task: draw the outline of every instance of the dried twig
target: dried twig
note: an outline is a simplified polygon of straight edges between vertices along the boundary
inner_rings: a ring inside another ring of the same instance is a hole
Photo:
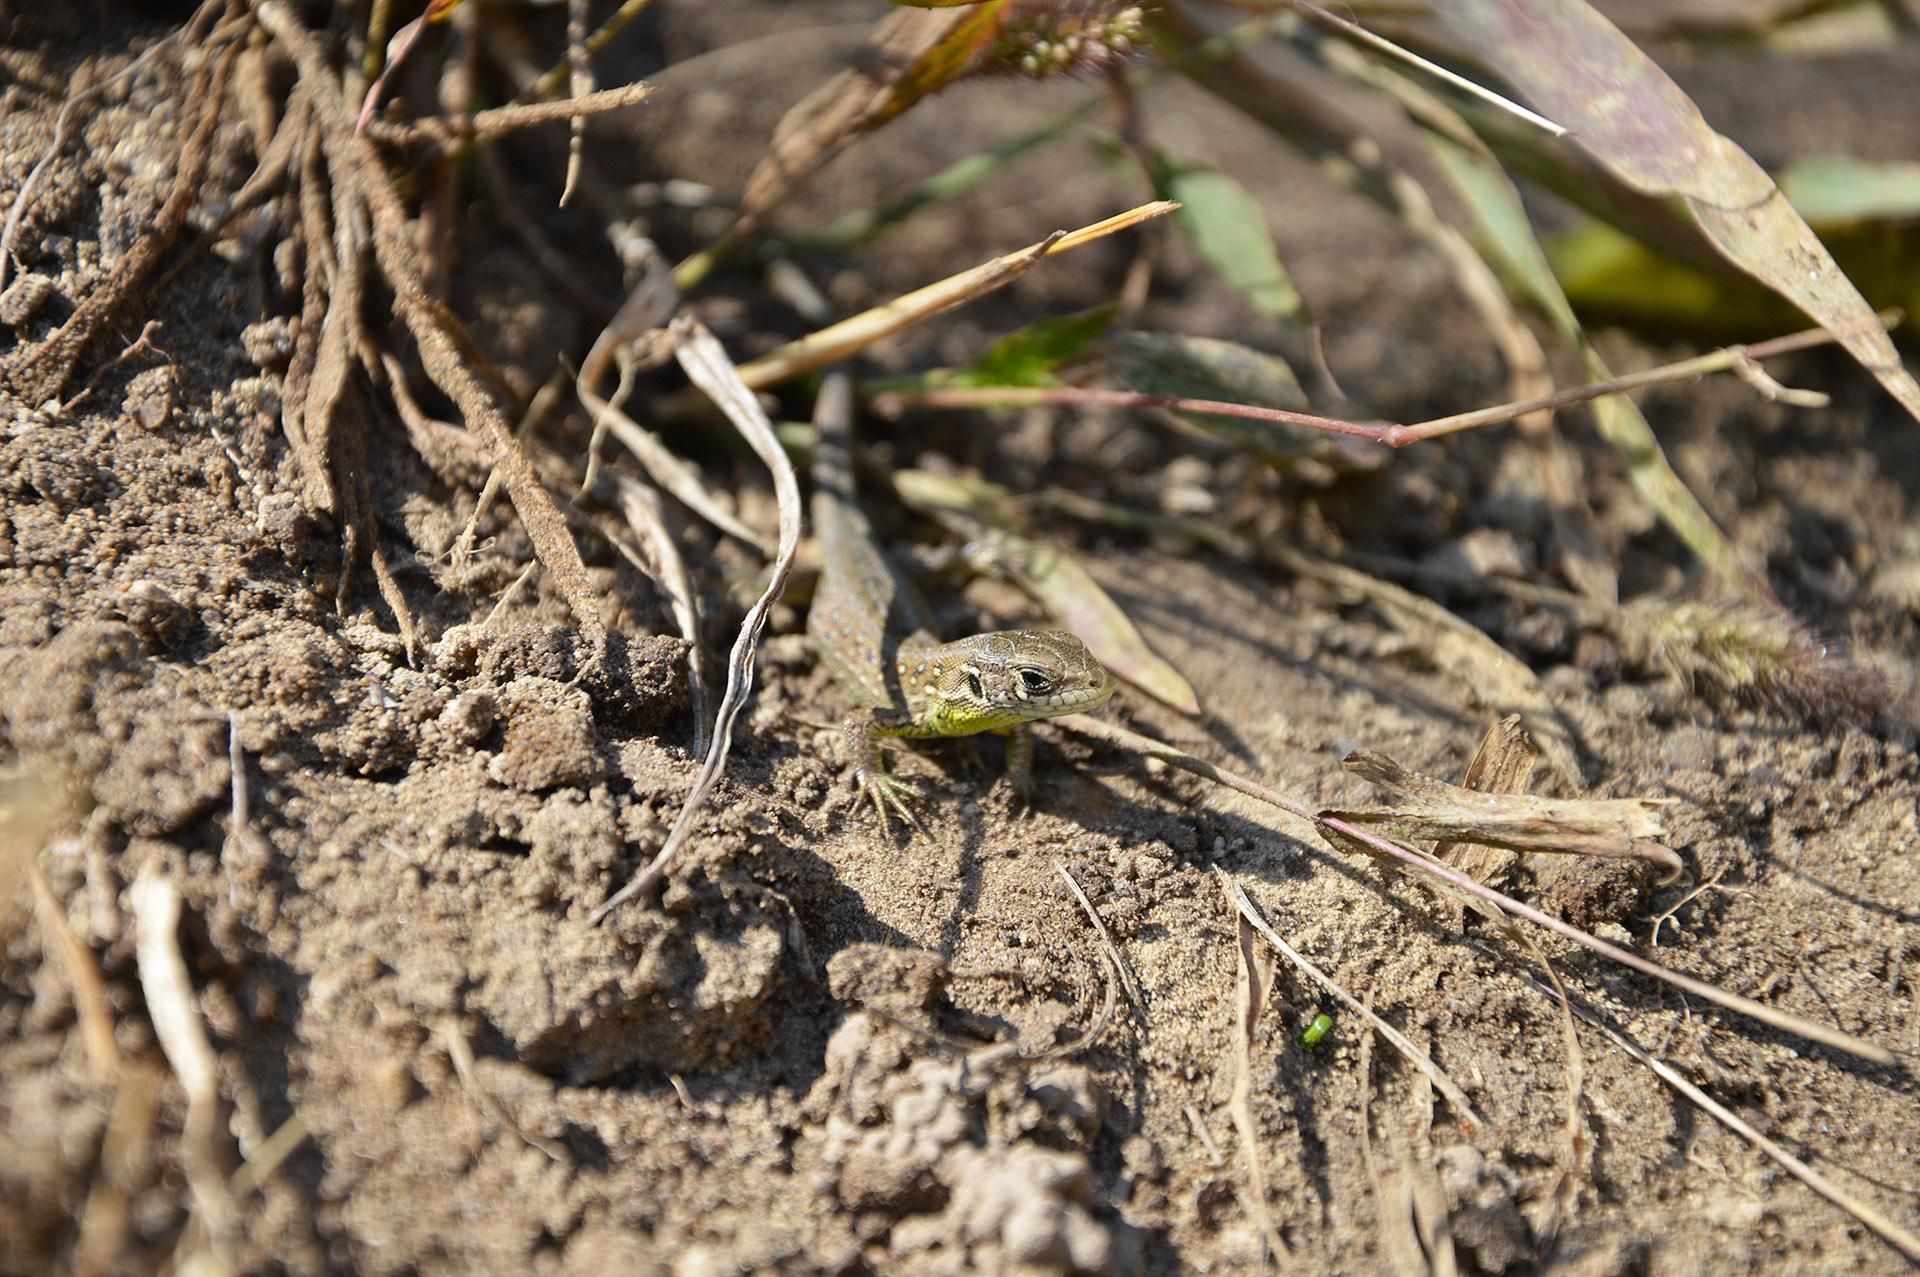
[[[1228,1109],[1247,1161],[1246,1205],[1259,1226],[1269,1256],[1289,1256],[1291,1252],[1275,1224],[1268,1196],[1265,1166],[1252,1107],[1252,1077],[1253,1037],[1271,985],[1271,963],[1259,952],[1250,918],[1243,913],[1238,918],[1236,958],[1236,987],[1232,1033],[1234,1065],[1234,1081]]]
[[[1831,344],[1836,338],[1825,329],[1813,329],[1749,345],[1736,345],[1658,367],[1544,395],[1410,424],[1362,422],[1227,401],[1149,395],[1130,391],[1083,387],[990,387],[884,391],[873,398],[874,411],[891,416],[906,407],[962,409],[1013,408],[1048,404],[1141,407],[1238,417],[1306,427],[1375,441],[1396,448],[1481,426],[1507,422],[1534,412],[1568,407],[1597,398],[1736,369],[1740,364]],[[1879,315],[1883,324],[1898,324],[1902,313],[1890,310]]]
[[[1140,990],[1108,928],[1064,861],[1055,860],[1055,868],[1093,925],[1103,948],[1114,968],[1139,1023],[1144,1028],[1148,1023],[1147,1009]]]
[[[711,787],[726,763],[735,719],[751,692],[756,645],[771,607],[784,590],[797,550],[802,521],[802,507],[797,478],[771,423],[720,343],[699,321],[684,316],[674,321],[675,355],[694,384],[721,408],[772,473],[780,518],[779,544],[768,585],[744,618],[729,655],[728,678],[703,766],[667,839],[645,870],[589,915],[589,923],[597,923],[620,904],[662,883],[668,865],[685,841]],[[852,412],[852,390],[847,375],[831,374],[823,384],[817,413]]]
[[[654,87],[645,83],[635,83],[563,100],[496,107],[464,115],[428,116],[402,123],[370,121],[363,132],[382,144],[399,147],[432,146],[449,150],[474,142],[493,142],[524,129],[564,120],[575,121],[637,105],[651,95]]]
[[[1844,1031],[1764,1004],[1671,970],[1603,940],[1461,874],[1450,867],[1336,817],[1318,815],[1306,804],[1179,749],[1119,726],[1082,715],[1073,715],[1057,720],[1061,726],[1185,770],[1256,799],[1313,825],[1322,838],[1337,846],[1335,839],[1360,845],[1476,897],[1627,967],[1758,1021],[1877,1064],[1895,1065],[1899,1058],[1892,1050]]]
[[[1756,1147],[1817,1194],[1840,1208],[1894,1247],[1910,1261],[1920,1265],[1920,1236],[1853,1196],[1732,1112],[1589,1008],[1575,1001],[1569,1005],[1573,1014],[1606,1036],[1612,1043],[1718,1121]],[[1527,986],[1551,998],[1550,989],[1527,976]]]
[[[461,322],[428,291],[407,227],[405,209],[370,140],[355,134],[353,116],[319,42],[281,0],[253,0],[258,21],[292,57],[313,97],[315,117],[323,135],[333,185],[366,202],[371,214],[375,256],[394,293],[394,311],[412,334],[425,372],[458,407],[465,421],[491,442],[504,483],[539,558],[549,570],[583,630],[597,642],[606,631],[592,586],[565,522],[509,428],[498,391],[475,368],[483,362]]]

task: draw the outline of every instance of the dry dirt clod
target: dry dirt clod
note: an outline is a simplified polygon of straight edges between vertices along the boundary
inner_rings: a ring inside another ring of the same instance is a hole
[[[33,318],[56,290],[51,278],[37,273],[27,273],[19,276],[0,294],[0,322],[17,329]]]

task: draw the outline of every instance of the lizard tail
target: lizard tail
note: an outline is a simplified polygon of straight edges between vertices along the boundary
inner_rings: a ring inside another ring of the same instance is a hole
[[[852,441],[853,394],[851,376],[842,369],[826,373],[817,397],[814,415],[816,438],[812,466],[812,475],[816,491],[816,499],[827,498],[848,509],[856,509]]]

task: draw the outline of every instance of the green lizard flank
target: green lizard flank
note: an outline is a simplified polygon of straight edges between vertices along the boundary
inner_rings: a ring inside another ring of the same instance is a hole
[[[917,788],[884,770],[881,738],[955,737],[991,731],[1009,736],[1008,774],[1023,798],[1031,785],[1032,742],[1026,725],[1035,720],[1094,709],[1110,698],[1114,685],[1111,676],[1077,636],[1060,630],[1017,630],[982,633],[948,643],[938,641],[926,603],[882,554],[855,497],[851,445],[851,382],[838,371],[824,380],[816,413],[813,513],[823,552],[823,575],[810,609],[806,631],[822,662],[858,706],[844,726],[860,795],[873,803],[883,829],[888,828],[890,811],[917,825],[908,803]]]

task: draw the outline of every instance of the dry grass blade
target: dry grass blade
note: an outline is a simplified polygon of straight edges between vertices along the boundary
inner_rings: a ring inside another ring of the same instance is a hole
[[[295,1112],[255,1149],[252,1156],[235,1171],[229,1182],[229,1190],[237,1200],[264,1186],[278,1168],[307,1138],[310,1132],[306,1121],[299,1112]]]
[[[802,523],[802,506],[797,477],[768,417],[717,339],[694,319],[682,316],[673,323],[676,356],[692,383],[717,404],[772,473],[780,518],[779,542],[768,585],[744,618],[729,655],[727,682],[703,765],[675,823],[658,853],[643,871],[589,915],[589,923],[597,923],[620,904],[657,886],[687,837],[711,787],[726,763],[735,719],[751,692],[756,645],[772,605],[782,596],[797,550]],[[822,387],[818,412],[852,412],[851,381],[842,373],[829,376]]]
[[[1237,917],[1237,971],[1233,1029],[1234,1082],[1228,1110],[1247,1161],[1246,1195],[1249,1212],[1258,1222],[1269,1256],[1291,1254],[1273,1219],[1268,1193],[1265,1167],[1252,1106],[1253,1039],[1272,981],[1272,965],[1259,951],[1249,919],[1244,912]]]
[[[1415,1044],[1288,944],[1266,920],[1240,886],[1224,870],[1215,866],[1216,877],[1223,892],[1245,922],[1256,930],[1284,956],[1315,982],[1332,994],[1390,1043],[1446,1097],[1462,1123],[1470,1129],[1483,1128],[1486,1124],[1473,1108],[1464,1091]]]
[[[680,301],[670,273],[657,254],[649,253],[640,279],[611,322],[595,340],[575,380],[576,394],[593,418],[596,439],[603,430],[613,435],[636,459],[654,483],[724,533],[769,555],[772,549],[765,538],[726,510],[692,468],[622,410],[622,405],[636,370],[665,355],[664,326]],[[619,386],[611,400],[601,398],[594,388],[604,379],[610,364],[619,366]],[[598,446],[589,449],[589,475],[593,468]]]
[[[1605,17],[1581,0],[1461,0],[1438,9],[1442,18],[1531,102],[1575,131],[1583,149],[1637,192],[1680,198],[1709,240],[1730,261],[1822,322],[1911,414],[1920,419],[1920,390],[1862,296],[1764,170],[1740,147],[1712,128],[1682,89]]]
[[[1899,1056],[1890,1049],[1847,1032],[1763,1004],[1674,971],[1596,937],[1472,879],[1424,855],[1338,818],[1317,818],[1307,804],[1174,747],[1119,726],[1082,715],[1070,715],[1057,720],[1061,726],[1149,758],[1155,758],[1261,801],[1311,824],[1330,845],[1355,845],[1388,857],[1629,968],[1768,1025],[1882,1066],[1899,1065]]]
[[[1920,1236],[1892,1220],[1873,1207],[1851,1195],[1775,1141],[1767,1137],[1587,1007],[1572,1002],[1571,1013],[1600,1032],[1625,1053],[1654,1072],[1664,1082],[1762,1152],[1821,1197],[1843,1210],[1892,1246],[1914,1264],[1920,1264]],[[1552,998],[1552,990],[1529,978],[1526,983],[1537,992]]]
[[[1094,927],[1103,949],[1114,968],[1139,1023],[1144,1027],[1149,1023],[1143,996],[1108,928],[1087,896],[1064,862],[1055,860],[1055,868]]]
[[[138,972],[150,1020],[167,1061],[181,1083],[187,1098],[187,1115],[180,1153],[196,1211],[215,1256],[231,1271],[230,1255],[238,1232],[238,1218],[216,1148],[220,1102],[216,1058],[197,1009],[189,973],[175,941],[183,902],[173,884],[149,867],[135,882],[131,890]]]
[[[132,1189],[138,1184],[143,1161],[150,1157],[163,1080],[158,1071],[145,1067],[129,1070],[116,1087],[97,1166],[81,1215],[70,1269],[74,1277],[102,1277],[127,1270],[116,1263],[127,1240]]]
[[[40,923],[55,948],[72,989],[76,1011],[94,1079],[104,1082],[113,1080],[120,1072],[121,1060],[105,986],[92,951],[74,932],[61,905],[37,865],[28,862],[27,873]]]
[[[1383,753],[1359,748],[1342,760],[1347,770],[1392,793],[1404,806],[1386,810],[1322,813],[1376,828],[1402,840],[1445,839],[1515,850],[1640,860],[1663,868],[1670,881],[1685,869],[1679,857],[1661,841],[1668,836],[1659,813],[1672,799],[1552,799],[1520,793],[1498,793],[1454,786],[1410,770]]]
[[[696,728],[694,752],[703,754],[707,747],[706,706],[709,700],[711,679],[707,661],[699,641],[699,617],[696,592],[677,543],[665,522],[660,497],[642,482],[625,473],[613,473],[621,513],[640,542],[641,553],[630,552],[621,538],[612,540],[616,548],[665,592],[681,638],[688,644],[690,701]]]
[[[836,363],[872,344],[943,311],[1005,286],[1048,256],[1077,247],[1173,211],[1178,205],[1165,200],[1151,202],[1071,232],[1058,232],[1044,240],[922,288],[796,340],[740,368],[740,378],[750,389],[762,389]]]

